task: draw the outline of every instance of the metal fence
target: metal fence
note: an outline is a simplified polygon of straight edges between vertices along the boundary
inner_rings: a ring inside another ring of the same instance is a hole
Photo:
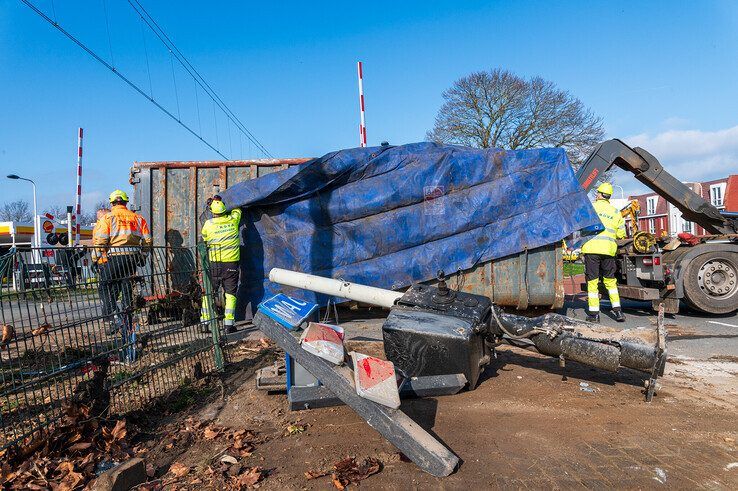
[[[220,344],[223,317],[217,316],[209,321],[200,322],[202,295],[212,296],[211,305],[218,305],[216,292],[211,292],[206,255],[201,245],[200,249],[168,247],[141,249],[130,248],[108,256],[106,262],[99,267],[91,261],[97,251],[90,248],[56,248],[13,250],[0,257],[0,322],[3,330],[0,345],[0,448],[6,448],[50,425],[61,416],[66,401],[78,401],[91,407],[95,414],[125,412],[141,406],[152,399],[167,394],[191,377],[223,368],[224,359]]]

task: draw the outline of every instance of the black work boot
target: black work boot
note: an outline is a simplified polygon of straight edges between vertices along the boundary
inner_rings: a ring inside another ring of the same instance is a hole
[[[595,323],[599,323],[600,322],[600,318],[599,313],[595,313],[593,314],[589,312],[587,312],[586,321]]]
[[[612,312],[614,317],[617,322],[625,322],[625,317],[620,308],[616,308],[612,310]]]

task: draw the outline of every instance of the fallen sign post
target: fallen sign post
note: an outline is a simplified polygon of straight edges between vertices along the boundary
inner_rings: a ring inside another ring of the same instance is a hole
[[[252,321],[260,330],[315,377],[340,400],[352,409],[377,431],[424,471],[436,477],[449,476],[458,466],[459,458],[399,409],[392,409],[360,397],[356,392],[352,371],[348,367],[334,365],[302,349],[297,339],[281,324],[259,310]]]

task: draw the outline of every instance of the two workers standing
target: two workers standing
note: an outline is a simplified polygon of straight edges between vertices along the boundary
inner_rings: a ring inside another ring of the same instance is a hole
[[[583,245],[581,251],[584,256],[585,276],[587,283],[588,306],[587,321],[599,322],[600,303],[599,298],[599,280],[601,276],[610,300],[613,315],[618,322],[624,322],[625,318],[622,312],[615,273],[617,268],[615,256],[617,251],[617,239],[623,239],[626,234],[624,220],[619,210],[610,204],[609,200],[613,193],[613,186],[609,183],[603,183],[597,189],[596,200],[593,206],[604,226],[604,230]]]
[[[128,197],[124,191],[117,190],[109,195],[112,210],[99,217],[93,232],[92,260],[99,272],[99,293],[102,303],[103,313],[109,324],[108,333],[113,334],[122,327],[124,332],[130,329],[132,324],[133,282],[137,267],[143,265],[152,242],[148,224],[142,216],[127,209]],[[241,210],[237,209],[228,212],[220,197],[216,195],[210,202],[210,209],[213,215],[202,227],[201,235],[208,248],[212,291],[217,292],[222,285],[225,295],[225,308],[224,323],[228,332],[235,331],[236,296],[239,279],[240,244],[239,229]],[[201,322],[208,322],[214,313],[209,297],[203,296],[201,311]],[[118,309],[118,297],[122,305]]]

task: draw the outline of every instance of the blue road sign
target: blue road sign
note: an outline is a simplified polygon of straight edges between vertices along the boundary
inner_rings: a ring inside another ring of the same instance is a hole
[[[310,317],[313,312],[318,308],[317,304],[297,299],[280,293],[266,300],[259,304],[258,309],[290,330],[296,329],[301,324]]]

